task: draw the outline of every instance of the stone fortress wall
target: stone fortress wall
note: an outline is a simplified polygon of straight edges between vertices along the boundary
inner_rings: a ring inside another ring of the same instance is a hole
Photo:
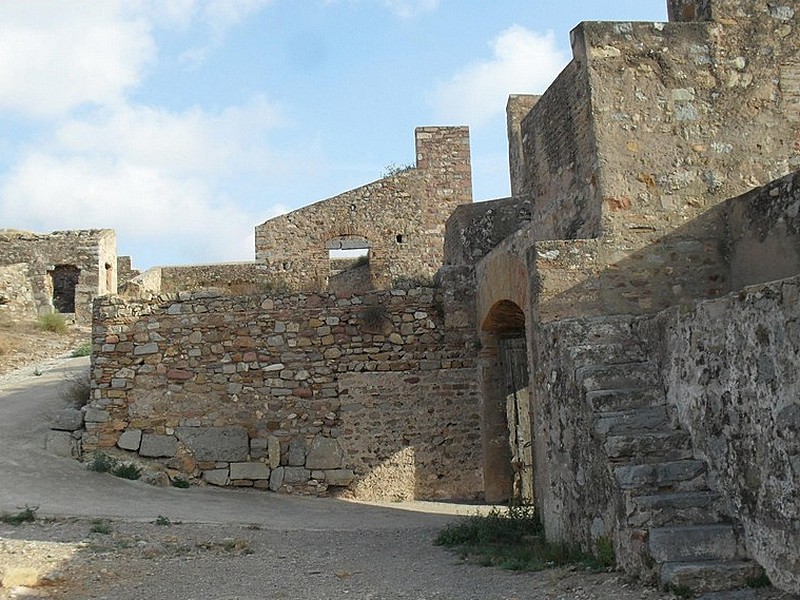
[[[231,296],[202,292],[163,295],[151,301],[104,298],[95,305],[92,403],[85,416],[84,452],[116,446],[160,461],[170,477],[198,478],[215,485],[247,486],[315,494],[346,485],[357,498],[384,500],[422,498],[476,499],[481,491],[478,397],[474,363],[474,334],[471,329],[444,329],[441,301],[435,289],[418,288],[343,298],[324,293],[281,296]]]
[[[104,298],[95,302],[92,402],[86,410],[85,451],[115,447],[158,461],[167,477],[307,493],[345,489],[362,498],[518,498],[536,504],[549,538],[581,543],[586,549],[611,539],[620,568],[661,583],[703,591],[743,585],[765,569],[774,584],[799,593],[796,357],[800,345],[795,324],[800,254],[797,220],[800,204],[800,68],[797,0],[668,0],[670,23],[582,23],[572,33],[573,59],[542,97],[512,95],[507,108],[512,197],[472,205],[466,128],[418,128],[416,167],[266,222],[256,228],[256,262],[246,264],[155,268],[126,284],[132,298]],[[361,246],[369,249],[368,273],[339,278],[328,250]],[[411,286],[437,271],[434,288]]]
[[[588,548],[605,535],[614,539],[618,563],[629,572],[702,591],[740,585],[755,576],[753,557],[784,590],[800,591],[797,579],[796,495],[799,481],[793,469],[794,420],[777,421],[777,414],[792,415],[793,370],[779,355],[794,352],[792,283],[766,283],[798,274],[797,175],[779,178],[800,168],[800,116],[798,90],[797,2],[713,1],[670,3],[671,23],[583,23],[572,32],[573,60],[542,97],[514,96],[508,103],[509,140],[513,198],[459,208],[447,224],[445,269],[467,269],[475,279],[476,326],[481,333],[482,422],[485,494],[490,498],[508,497],[520,479],[529,486],[550,537],[580,541]],[[504,415],[530,405],[532,458],[519,473],[511,469],[505,438],[526,433]],[[509,389],[502,371],[515,359],[504,340],[510,336],[525,337],[529,388]],[[775,440],[766,465],[754,471],[747,448],[755,440]],[[730,374],[720,388],[709,385],[709,378],[727,370]],[[722,432],[713,430],[719,414],[732,421]],[[756,382],[746,384],[734,373],[751,373]],[[763,306],[766,316],[755,318],[752,306]],[[769,399],[765,389],[782,391]]]
[[[0,317],[10,321],[33,321],[37,316],[37,309],[32,287],[28,275],[28,268],[26,263],[9,264],[0,267]]]
[[[91,321],[92,301],[96,297],[117,292],[116,234],[111,230],[63,231],[41,234],[0,229],[0,266],[23,263],[27,264],[27,274],[35,299],[38,314],[53,312],[74,313],[77,322],[86,323]]]
[[[458,205],[472,202],[469,135],[466,127],[426,127],[416,129],[416,166],[332,198],[322,201],[270,220],[256,227],[256,260],[263,263],[270,274],[276,275],[292,288],[302,290],[325,289],[331,276],[329,248],[368,247],[372,287],[383,290],[402,279],[431,279],[442,263],[442,241],[446,219]]]

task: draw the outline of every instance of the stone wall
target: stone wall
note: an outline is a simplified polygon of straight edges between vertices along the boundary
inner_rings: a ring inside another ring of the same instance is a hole
[[[756,189],[727,203],[728,241],[731,286],[734,291],[746,286],[781,279],[800,274],[800,222],[797,217],[800,212],[800,171]]]
[[[92,299],[98,296],[117,292],[117,278],[116,236],[112,230],[63,231],[43,234],[5,230],[0,232],[0,265],[23,263],[28,264],[28,277],[31,283],[39,314],[54,311],[54,275],[62,268],[71,270],[76,269],[78,273],[74,288],[68,291],[72,297],[67,300],[74,304],[75,317],[78,322],[90,322]]]
[[[378,289],[388,288],[399,278],[431,278],[442,263],[444,223],[456,206],[472,202],[469,138],[466,127],[429,127],[416,129],[416,166],[337,196],[267,221],[256,228],[256,258],[270,274],[279,277],[293,289],[310,290],[326,289],[331,272],[329,249],[365,247],[369,249],[369,262],[373,286]]]
[[[132,279],[140,275],[142,272],[132,267],[132,260],[130,256],[117,256],[117,274],[118,288],[122,286]]]
[[[264,293],[268,290],[270,283],[263,268],[256,263],[246,262],[226,263],[204,265],[176,266],[169,266],[161,267],[161,283],[160,292],[169,293],[190,290],[197,290],[213,288],[232,294]]]
[[[588,280],[566,290],[560,282],[571,278],[568,270],[559,275],[552,264],[547,266],[559,290],[548,295],[575,312],[561,316],[579,316],[595,309],[598,314],[651,313],[692,299],[718,297],[732,290],[726,244],[727,215],[719,204],[800,167],[800,45],[794,35],[799,17],[794,7],[732,0],[716,2],[673,2],[694,7],[701,22],[645,23],[583,23],[572,32],[573,60],[541,98],[527,98],[534,105],[527,117],[518,118],[525,102],[509,102],[509,135],[512,189],[536,198],[531,215],[532,238],[540,241],[600,238],[590,259],[597,281]],[[571,255],[577,246],[566,243],[563,248]]]
[[[279,297],[229,296],[211,292],[164,294],[151,301],[104,298],[95,304],[92,402],[87,410],[84,452],[117,446],[143,457],[159,459],[170,477],[195,477],[217,485],[243,485],[306,493],[323,493],[330,487],[348,486],[359,498],[430,498],[475,499],[482,491],[474,332],[470,327],[445,328],[440,306],[454,304],[429,287],[344,297],[323,293]]]
[[[0,266],[0,319],[8,321],[31,321],[36,319],[37,313],[33,291],[28,276],[28,265],[24,263]]]
[[[774,584],[788,591],[800,593],[800,502],[800,378],[800,278],[795,277],[761,286],[755,286],[719,299],[697,303],[691,310],[671,310],[661,315],[651,327],[651,339],[660,341],[660,359],[668,400],[677,407],[680,421],[691,433],[695,452],[710,464],[716,486],[726,500],[728,512],[741,519],[747,550],[766,570]]]

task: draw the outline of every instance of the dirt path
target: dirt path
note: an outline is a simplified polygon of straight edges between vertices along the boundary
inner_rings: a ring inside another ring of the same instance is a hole
[[[35,522],[16,525],[0,522],[0,600],[29,598],[135,600],[211,599],[216,600],[282,598],[304,600],[325,598],[443,600],[541,599],[546,600],[646,600],[673,597],[632,583],[617,573],[595,574],[560,570],[537,573],[517,573],[467,564],[451,553],[431,544],[438,530],[462,514],[474,514],[476,507],[426,503],[406,503],[378,506],[328,499],[300,498],[250,490],[160,488],[87,471],[77,461],[48,455],[43,448],[49,414],[64,404],[58,393],[65,377],[88,366],[88,359],[52,359],[33,372],[19,371],[0,377],[0,513],[13,514],[26,505],[38,507]],[[779,594],[759,592],[741,598],[780,599]]]

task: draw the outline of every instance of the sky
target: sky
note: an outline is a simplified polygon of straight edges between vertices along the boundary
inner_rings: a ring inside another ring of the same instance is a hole
[[[253,260],[253,228],[265,220],[381,178],[387,167],[414,164],[414,128],[431,125],[469,125],[475,202],[509,195],[505,108],[509,93],[541,94],[570,58],[569,31],[581,21],[666,21],[666,0],[287,0],[0,0],[0,228],[45,232],[68,229],[115,228],[118,254],[133,256],[134,267]]]

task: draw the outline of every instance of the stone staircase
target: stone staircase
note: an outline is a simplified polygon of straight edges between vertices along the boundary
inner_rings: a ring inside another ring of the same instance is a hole
[[[631,538],[640,540],[644,564],[650,566],[662,587],[702,593],[746,587],[748,580],[761,574],[760,566],[746,559],[734,525],[722,513],[719,495],[709,488],[706,462],[694,459],[691,437],[678,423],[675,407],[667,404],[655,365],[648,360],[644,345],[633,333],[630,319],[611,320],[605,319],[589,329],[585,340],[569,349],[576,368],[576,379],[594,414],[594,435],[605,451],[609,467],[618,486],[625,512],[623,524]]]

